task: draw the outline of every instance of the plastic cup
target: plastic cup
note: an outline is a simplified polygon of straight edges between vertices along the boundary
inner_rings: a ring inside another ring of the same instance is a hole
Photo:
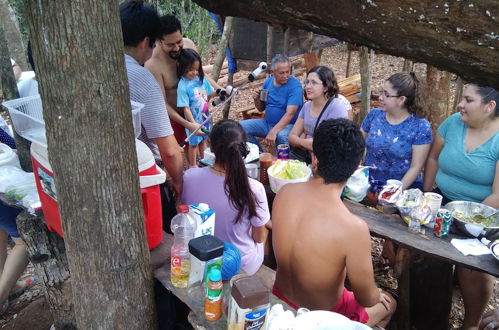
[[[247,174],[250,178],[257,179],[258,177],[258,166],[259,165],[250,163],[245,165]]]
[[[443,197],[439,194],[431,192],[428,192],[424,194],[425,201],[426,199],[426,204],[431,208],[432,214],[432,218],[435,219],[437,213],[441,205]]]
[[[387,185],[389,185],[402,186],[402,182],[399,180],[394,179],[390,179],[386,181]]]

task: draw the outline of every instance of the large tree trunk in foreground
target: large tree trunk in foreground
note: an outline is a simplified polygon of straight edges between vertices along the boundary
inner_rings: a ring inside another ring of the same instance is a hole
[[[4,100],[14,99],[19,97],[18,91],[14,74],[10,60],[9,51],[2,26],[0,24],[0,87]],[[26,140],[18,135],[17,134],[14,128],[14,137],[21,166],[25,171],[32,172],[32,165],[29,153],[30,142]]]
[[[386,53],[429,64],[444,70],[456,73],[466,80],[499,87],[499,63],[498,59],[499,41],[499,0],[455,1],[440,0],[428,1],[420,1],[370,0],[366,1],[330,0],[305,1],[301,0],[275,1],[261,1],[257,2],[242,0],[193,0],[200,5],[220,15],[244,17],[265,22],[293,26],[371,48],[381,50]]]
[[[116,0],[69,1],[27,0],[27,13],[43,103],[50,162],[53,169],[69,264],[77,325],[82,329],[122,329],[155,328],[155,320],[151,274],[141,206],[136,154],[132,127],[127,79],[124,69],[123,43]]]

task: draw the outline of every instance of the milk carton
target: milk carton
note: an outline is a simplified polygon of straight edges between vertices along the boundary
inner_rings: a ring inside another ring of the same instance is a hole
[[[214,235],[215,227],[215,211],[209,208],[208,204],[204,203],[197,204],[190,204],[190,213],[196,218],[197,228],[194,236],[195,238],[200,236],[207,235]]]

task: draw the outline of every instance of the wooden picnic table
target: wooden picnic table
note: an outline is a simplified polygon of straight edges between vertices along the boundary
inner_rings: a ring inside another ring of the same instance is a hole
[[[154,277],[161,282],[164,287],[171,292],[190,308],[189,321],[195,329],[201,328],[208,329],[225,329],[227,325],[226,311],[218,321],[206,321],[204,318],[204,294],[202,288],[198,286],[191,288],[178,288],[173,286],[170,279],[170,250],[173,243],[173,236],[169,234],[164,233],[164,237],[163,241],[159,247],[151,251],[151,262],[153,263]],[[294,310],[285,303],[270,292],[275,279],[275,271],[263,265],[262,265],[254,276],[260,277],[265,285],[269,290],[271,306],[278,303],[282,304],[285,310],[291,310],[294,314]],[[229,281],[223,281],[223,298],[227,303],[230,296],[230,286]],[[163,261],[160,266],[156,261]]]

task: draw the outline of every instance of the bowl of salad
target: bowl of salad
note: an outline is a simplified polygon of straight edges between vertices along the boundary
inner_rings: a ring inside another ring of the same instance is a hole
[[[269,167],[267,171],[271,190],[276,193],[285,185],[289,183],[293,183],[304,182],[308,181],[312,175],[311,170],[305,163],[297,160],[286,160],[278,159],[273,165]]]
[[[488,206],[484,204],[466,201],[456,201],[445,204],[444,208],[449,210],[452,214],[453,218],[453,222],[452,226],[468,236],[475,237],[479,236],[480,234],[484,235],[489,239],[498,235],[499,233],[499,214],[495,214],[494,216],[490,217],[496,210],[495,208]]]

